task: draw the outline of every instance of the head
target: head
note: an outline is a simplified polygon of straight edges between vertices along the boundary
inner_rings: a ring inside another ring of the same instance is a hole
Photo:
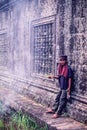
[[[60,57],[60,61],[58,62],[62,65],[68,64],[67,63],[67,56],[65,55],[61,56]]]

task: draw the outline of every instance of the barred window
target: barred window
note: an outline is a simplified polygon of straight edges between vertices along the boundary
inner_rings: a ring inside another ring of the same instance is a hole
[[[53,74],[54,72],[54,23],[53,21],[49,22],[51,21],[48,22],[43,24],[44,23],[41,23],[37,25],[38,24],[34,25],[33,31],[34,31],[33,35],[34,33],[33,49],[33,65],[34,63],[33,69],[34,73],[45,75],[48,74]]]

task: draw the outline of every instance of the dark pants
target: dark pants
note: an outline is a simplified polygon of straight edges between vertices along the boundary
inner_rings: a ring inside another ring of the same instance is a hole
[[[61,114],[63,110],[66,106],[67,100],[67,91],[65,90],[60,90],[57,95],[55,101],[53,105],[52,110],[58,114],[58,115],[62,115]]]

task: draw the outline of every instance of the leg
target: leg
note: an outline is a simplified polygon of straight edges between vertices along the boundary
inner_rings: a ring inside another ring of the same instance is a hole
[[[59,101],[62,91],[60,90],[57,95],[55,99],[55,101],[52,107],[53,108],[49,108],[46,113],[55,113],[58,108],[59,104]]]
[[[65,90],[63,90],[60,98],[59,106],[56,113],[59,115],[61,115],[61,114],[63,110],[66,106],[67,100],[67,91]]]
[[[66,105],[67,99],[67,92],[64,90],[63,90],[60,97],[59,106],[56,112],[53,116],[53,118],[57,118],[60,114],[61,115],[62,112]]]
[[[59,104],[60,96],[61,98],[62,91],[60,90],[57,95],[55,99],[55,101],[53,105],[52,110],[56,112],[58,108]]]

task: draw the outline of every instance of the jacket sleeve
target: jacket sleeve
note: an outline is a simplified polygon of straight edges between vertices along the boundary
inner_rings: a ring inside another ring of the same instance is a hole
[[[71,68],[69,66],[68,69],[68,78],[72,78],[73,76],[73,72]]]

